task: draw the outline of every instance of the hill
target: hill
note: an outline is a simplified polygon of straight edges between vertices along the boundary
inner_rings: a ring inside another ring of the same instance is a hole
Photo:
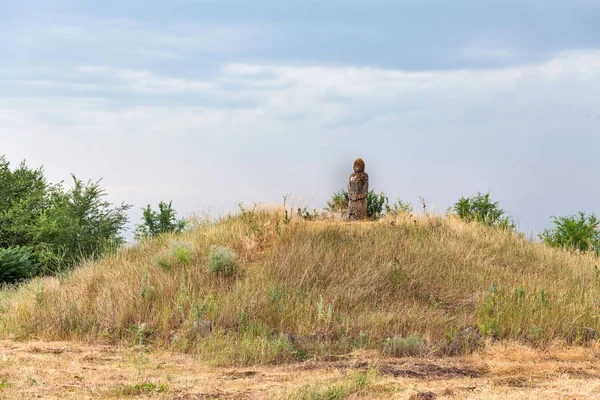
[[[374,222],[307,221],[300,218],[289,219],[283,210],[252,209],[215,221],[198,221],[190,232],[147,240],[99,261],[90,262],[63,276],[38,278],[16,288],[5,288],[0,295],[1,335],[12,339],[65,340],[75,339],[99,343],[132,343],[199,354],[216,365],[253,365],[328,357],[361,349],[376,350],[388,356],[461,354],[471,351],[482,343],[479,336],[493,340],[513,340],[540,347],[554,341],[587,344],[599,329],[600,275],[598,258],[554,249],[526,240],[521,234],[461,221],[455,217],[432,215],[417,216],[403,215]]]

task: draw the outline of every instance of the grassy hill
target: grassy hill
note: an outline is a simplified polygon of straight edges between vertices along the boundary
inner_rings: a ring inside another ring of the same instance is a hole
[[[437,215],[408,216],[357,223],[287,219],[282,210],[253,209],[215,222],[199,222],[190,232],[148,240],[95,263],[89,263],[64,276],[36,279],[16,288],[5,288],[0,294],[0,335],[17,339],[78,340],[113,343],[131,342],[201,354],[203,358],[219,365],[243,365],[289,361],[343,354],[359,349],[375,349],[389,355],[444,354],[471,350],[471,346],[455,347],[467,327],[489,339],[514,340],[540,346],[556,339],[584,343],[589,335],[589,328],[600,329],[600,263],[595,256],[558,251],[524,239],[521,235]],[[231,255],[227,249],[236,253],[233,274],[214,273]]]

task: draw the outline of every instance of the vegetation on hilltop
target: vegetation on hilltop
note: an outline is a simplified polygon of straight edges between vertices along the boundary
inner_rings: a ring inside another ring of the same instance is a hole
[[[482,344],[481,337],[516,340],[541,346],[555,340],[586,344],[595,337],[600,324],[599,222],[593,213],[553,218],[555,227],[540,234],[543,243],[527,241],[489,193],[460,198],[445,216],[413,213],[410,204],[399,200],[390,205],[384,193],[369,192],[367,198],[368,221],[351,224],[335,218],[347,205],[347,191],[336,192],[328,204],[330,213],[253,208],[213,221],[197,221],[191,230],[177,217],[171,203],[160,202],[156,212],[148,204],[136,233],[137,245],[123,249],[120,233],[127,220],[128,205],[114,206],[106,201],[98,182],[83,182],[73,176],[73,188],[47,183],[41,169],[30,169],[23,163],[13,171],[4,157],[0,160],[0,282],[16,282],[38,275],[20,286],[6,286],[0,293],[0,334],[17,339],[78,339],[145,344],[202,354],[219,365],[281,362],[347,353],[357,349],[376,349],[389,356],[429,354],[458,354],[472,351]]]
[[[588,328],[599,329],[600,283],[598,276],[598,258],[590,254],[577,254],[525,240],[520,234],[449,216],[403,214],[366,223],[310,222],[298,217],[290,218],[282,211],[254,209],[213,222],[199,222],[196,229],[177,234],[160,235],[98,261],[87,263],[66,276],[34,279],[18,288],[3,291],[0,301],[1,332],[14,338],[81,339],[114,342],[126,341],[198,353],[217,364],[236,365],[278,362],[347,353],[356,349],[377,349],[388,354],[456,354],[456,343],[467,326],[489,338],[517,340],[537,345],[560,339],[584,343]],[[236,267],[229,274],[218,273],[220,261]],[[457,352],[473,350],[459,347]]]

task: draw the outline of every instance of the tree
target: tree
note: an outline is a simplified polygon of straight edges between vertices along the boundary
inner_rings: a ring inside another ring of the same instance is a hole
[[[178,233],[184,229],[186,225],[186,221],[183,219],[177,220],[175,211],[172,206],[172,201],[168,202],[160,201],[158,205],[158,211],[153,210],[149,203],[146,208],[143,208],[143,214],[142,218],[143,222],[137,226],[135,234],[136,238],[139,239],[146,237],[154,237],[164,233],[169,233],[173,232]]]
[[[65,190],[60,186],[53,187],[50,192],[50,206],[41,213],[37,228],[34,233],[34,242],[38,244],[37,248],[45,263],[45,268],[51,271],[67,268],[85,259],[96,258],[121,246],[124,242],[121,232],[128,221],[127,211],[131,206],[123,203],[119,206],[114,206],[104,199],[106,191],[99,186],[100,181],[95,182],[89,181],[85,183],[72,174],[73,186],[70,190]]]
[[[539,236],[546,244],[552,247],[559,247],[582,251],[594,251],[600,254],[600,222],[594,214],[587,215],[584,211],[577,214],[561,217],[551,217],[552,221],[555,226],[553,229],[548,229],[542,232]]]
[[[100,181],[84,183],[73,175],[73,188],[67,190],[60,184],[50,184],[46,181],[42,168],[34,169],[28,168],[23,160],[13,171],[5,157],[0,156],[0,247],[5,251],[0,268],[12,268],[6,260],[19,260],[19,265],[31,269],[31,275],[49,273],[72,267],[84,259],[97,257],[121,245],[124,240],[120,234],[128,220],[126,212],[131,207],[125,204],[115,207],[104,199],[106,193],[99,185]],[[31,263],[22,262],[26,257]]]
[[[49,191],[51,187],[46,181],[42,168],[31,169],[26,166],[24,160],[13,172],[9,163],[4,156],[0,156],[0,248],[5,248],[17,246],[25,246],[31,243],[31,228],[36,225],[42,211],[49,207]]]

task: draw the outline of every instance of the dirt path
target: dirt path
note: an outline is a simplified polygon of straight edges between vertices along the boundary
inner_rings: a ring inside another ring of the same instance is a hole
[[[137,349],[63,342],[24,342],[0,341],[0,398],[7,399],[51,398],[60,399],[125,398],[188,399],[276,399],[285,398],[312,399],[326,398],[341,399],[464,399],[600,399],[600,345],[589,348],[554,347],[543,352],[515,345],[506,346],[498,345],[488,346],[485,352],[464,358],[421,358],[383,359],[368,353],[358,353],[350,357],[331,361],[309,362],[290,365],[246,368],[216,368],[208,366],[196,357],[177,353],[153,352],[140,355]]]

